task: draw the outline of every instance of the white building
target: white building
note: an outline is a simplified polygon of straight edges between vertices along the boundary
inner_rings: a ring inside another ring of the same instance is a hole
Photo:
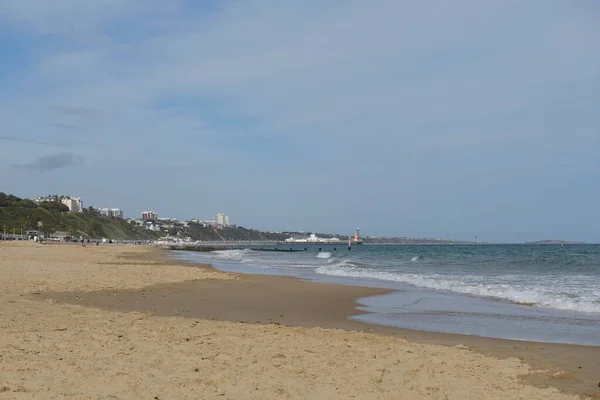
[[[222,213],[217,213],[214,218],[216,225],[221,225],[219,226],[225,227],[229,226],[229,216],[226,215]]]
[[[83,212],[83,206],[82,199],[79,197],[70,196],[62,195],[50,195],[45,197],[38,197],[33,200],[38,205],[43,202],[59,202],[63,204],[68,207],[70,212]]]
[[[110,208],[102,208],[98,210],[100,214],[108,217],[119,218],[123,218],[123,214],[124,214],[122,209],[114,208],[108,209]]]
[[[70,212],[82,212],[83,210],[83,204],[81,198],[78,197],[74,197],[66,196],[60,199],[60,201],[65,205],[68,207]]]

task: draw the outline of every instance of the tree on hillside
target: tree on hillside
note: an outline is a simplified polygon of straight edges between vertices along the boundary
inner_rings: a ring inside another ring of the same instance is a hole
[[[94,221],[91,226],[90,230],[89,231],[91,237],[98,238],[102,238],[106,236],[103,228],[102,224],[97,221]]]
[[[0,207],[6,207],[10,204],[8,202],[8,197],[5,193],[1,192],[0,193]]]
[[[92,206],[90,206],[88,207],[83,209],[83,212],[88,214],[96,216],[100,216],[99,211]]]
[[[50,202],[41,202],[39,206],[49,211],[56,211],[60,213],[69,212],[69,208],[64,204],[59,202],[54,201]]]
[[[8,195],[2,192],[0,192],[0,207],[8,207],[16,205],[21,199],[13,195]]]
[[[17,204],[18,207],[29,208],[37,208],[38,206],[34,201],[27,199],[21,199]]]

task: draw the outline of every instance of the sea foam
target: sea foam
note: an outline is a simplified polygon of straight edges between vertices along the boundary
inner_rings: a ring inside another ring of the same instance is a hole
[[[346,261],[326,266],[315,269],[318,274],[342,277],[363,278],[402,283],[425,288],[476,296],[493,298],[526,304],[562,310],[592,313],[600,313],[600,303],[596,300],[590,300],[580,297],[576,298],[573,294],[562,292],[556,292],[546,287],[541,287],[502,283],[489,283],[485,277],[477,276],[462,276],[454,278],[446,275],[436,275],[405,274],[365,268],[358,268],[350,262]]]
[[[244,260],[251,254],[251,250],[247,249],[235,249],[233,250],[220,250],[211,252],[210,254],[219,259],[227,260],[240,261]]]

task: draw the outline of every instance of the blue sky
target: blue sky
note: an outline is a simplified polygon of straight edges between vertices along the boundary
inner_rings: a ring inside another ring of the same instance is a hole
[[[233,223],[264,229],[350,233],[358,225],[365,234],[513,241],[555,238],[600,242],[600,7],[597,1],[376,1],[206,1],[112,0],[85,3],[78,0],[6,0],[0,3],[0,190],[26,197],[55,193],[80,195],[86,205],[121,207],[131,217],[148,208],[178,218],[209,218],[219,211],[229,214]]]

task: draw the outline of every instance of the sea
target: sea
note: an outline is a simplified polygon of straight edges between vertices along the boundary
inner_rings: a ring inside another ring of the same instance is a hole
[[[465,245],[372,245],[366,244],[349,248],[345,246],[284,246],[301,252],[275,252],[240,249],[209,252],[175,252],[174,257],[196,262],[208,263],[223,271],[257,274],[290,276],[315,281],[393,289],[390,294],[358,299],[358,309],[365,313],[350,318],[367,323],[427,331],[465,334],[508,339],[600,346],[600,245],[499,245],[487,244]]]

